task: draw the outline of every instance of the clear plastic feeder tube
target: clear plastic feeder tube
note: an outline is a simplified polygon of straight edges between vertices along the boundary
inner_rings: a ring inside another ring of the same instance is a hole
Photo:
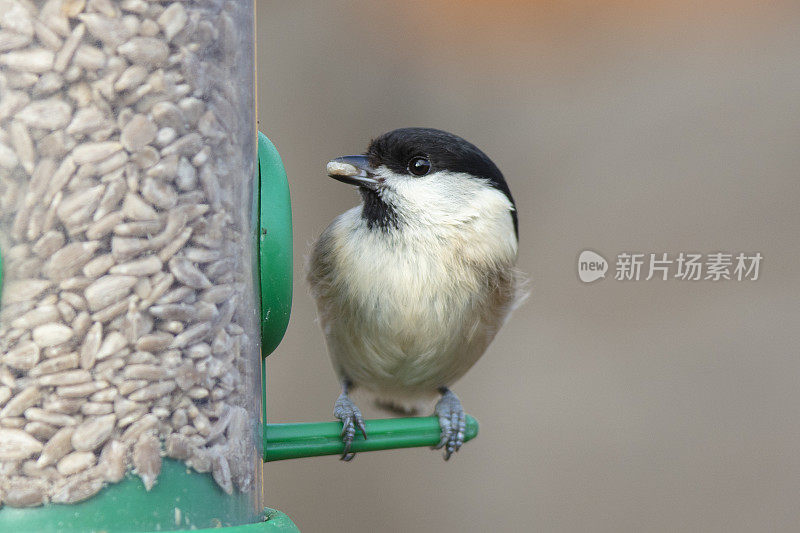
[[[0,248],[4,264],[0,333],[0,510],[83,503],[122,483],[137,483],[143,493],[155,490],[177,463],[182,473],[213,479],[218,525],[254,522],[262,511],[259,427],[261,416],[259,331],[255,279],[253,194],[256,151],[254,88],[254,8],[252,0],[0,0]],[[215,525],[191,522],[191,485],[174,504],[174,517],[157,527],[175,529]]]

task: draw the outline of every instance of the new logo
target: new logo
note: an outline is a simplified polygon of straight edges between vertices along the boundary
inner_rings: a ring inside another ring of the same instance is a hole
[[[580,253],[578,260],[578,276],[582,282],[589,283],[605,277],[608,267],[608,263],[605,258],[595,252],[589,250],[585,250]]]

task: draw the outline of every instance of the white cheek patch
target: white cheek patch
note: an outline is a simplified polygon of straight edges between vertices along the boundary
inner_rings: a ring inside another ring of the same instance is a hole
[[[379,173],[385,185],[381,192],[382,199],[393,207],[406,233],[413,234],[421,238],[442,238],[458,249],[469,255],[476,254],[485,260],[504,262],[513,260],[517,251],[517,241],[511,214],[513,206],[507,196],[484,179],[476,178],[468,174],[443,171],[420,177],[396,174],[381,166]]]
[[[457,223],[478,218],[497,218],[510,212],[514,208],[506,195],[490,185],[487,180],[474,177],[468,174],[443,171],[420,177],[395,174],[382,167],[380,176],[384,179],[386,187],[382,192],[383,199],[394,207],[400,215],[406,215],[407,221],[417,217],[440,223]]]

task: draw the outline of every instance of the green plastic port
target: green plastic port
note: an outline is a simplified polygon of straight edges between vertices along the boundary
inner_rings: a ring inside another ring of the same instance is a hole
[[[261,306],[261,330],[262,356],[266,357],[276,348],[282,339],[288,325],[291,308],[293,287],[292,230],[291,204],[288,183],[285,170],[277,150],[267,137],[259,131],[258,136],[258,174],[256,182],[258,186],[258,248]]]

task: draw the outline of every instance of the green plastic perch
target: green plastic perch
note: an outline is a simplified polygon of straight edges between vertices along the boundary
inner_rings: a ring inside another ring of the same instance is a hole
[[[343,454],[344,448],[341,437],[342,424],[338,422],[323,422],[319,423],[300,423],[268,424],[265,428],[265,461],[273,461],[305,457]],[[357,433],[351,447],[351,452],[361,452],[413,447],[434,446],[440,441],[440,429],[437,417],[421,417],[365,420],[368,439]],[[469,441],[477,435],[479,427],[477,420],[467,414],[464,441]]]

